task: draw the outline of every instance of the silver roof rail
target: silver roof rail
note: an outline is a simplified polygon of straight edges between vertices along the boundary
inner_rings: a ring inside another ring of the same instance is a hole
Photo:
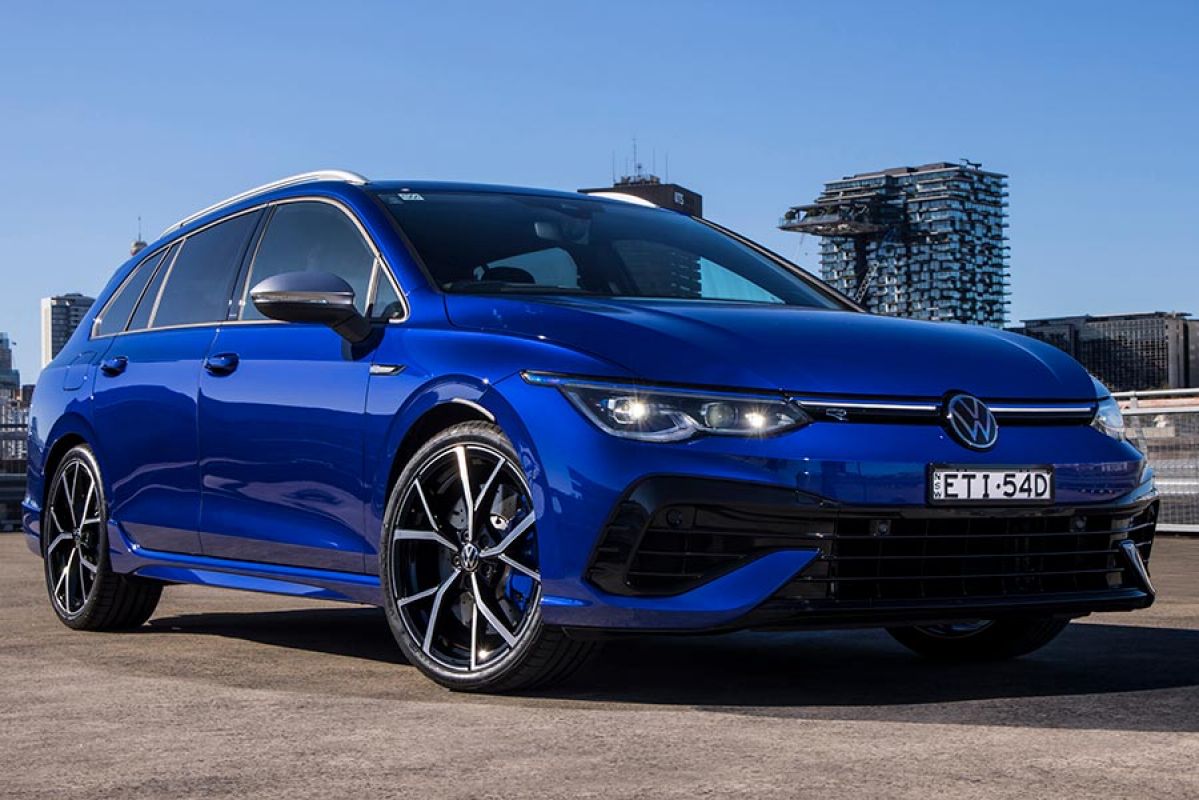
[[[343,170],[320,170],[295,175],[252,188],[209,206],[175,223],[164,230],[160,236],[165,236],[208,214],[268,191],[316,181],[338,181],[358,185],[366,184],[369,180],[360,174]]]

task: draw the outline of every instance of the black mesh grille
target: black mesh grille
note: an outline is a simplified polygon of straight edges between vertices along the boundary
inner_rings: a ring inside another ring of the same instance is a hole
[[[770,551],[817,547],[822,556],[776,596],[785,600],[802,600],[813,605],[871,605],[923,600],[944,601],[1100,591],[1137,585],[1117,542],[1131,537],[1147,561],[1151,551],[1156,504],[1121,510],[1006,510],[985,515],[975,511],[920,510],[845,511],[814,504],[797,505],[792,494],[790,503],[709,504],[690,496],[683,502],[647,503],[635,497],[621,504],[610,519],[593,557],[587,577],[601,589],[615,594],[670,595],[690,590]]]
[[[784,588],[777,596],[842,604],[865,605],[902,601],[982,599],[1079,592],[1094,592],[1137,585],[1117,542],[1131,537],[1146,561],[1150,555],[1156,505],[1137,512],[1028,516],[1024,517],[844,518],[838,520],[836,536],[824,551],[823,558]]]

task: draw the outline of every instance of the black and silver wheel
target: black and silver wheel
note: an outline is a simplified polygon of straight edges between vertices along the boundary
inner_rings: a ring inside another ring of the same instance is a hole
[[[897,641],[917,653],[934,659],[952,661],[990,661],[1010,659],[1032,652],[1046,645],[1065,629],[1070,620],[1051,617],[1025,617],[996,620],[967,620],[935,625],[889,628],[889,632]]]
[[[107,538],[107,510],[99,468],[94,455],[86,446],[76,446],[64,456],[53,476],[42,516],[43,552],[46,583],[52,606],[59,619],[71,628],[82,630],[99,630],[135,627],[145,622],[154,611],[161,593],[161,583],[113,573],[110,566]]]
[[[460,690],[501,691],[542,685],[565,677],[582,663],[592,647],[543,624],[540,611],[541,586],[536,519],[529,485],[510,444],[497,427],[483,423],[461,423],[434,437],[417,452],[391,491],[381,543],[381,574],[389,623],[408,660],[441,685]]]

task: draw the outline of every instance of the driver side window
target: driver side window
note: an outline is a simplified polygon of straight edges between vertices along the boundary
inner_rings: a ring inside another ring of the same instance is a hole
[[[361,314],[366,314],[372,272],[376,261],[374,254],[355,225],[340,208],[328,203],[313,201],[280,204],[276,207],[258,246],[247,281],[241,309],[241,320],[265,320],[249,298],[249,291],[262,280],[281,273],[304,271],[331,272],[346,281],[354,290],[356,307]]]

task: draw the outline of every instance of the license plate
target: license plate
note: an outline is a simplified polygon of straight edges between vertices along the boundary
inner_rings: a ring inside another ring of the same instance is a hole
[[[933,465],[929,469],[929,501],[934,504],[1024,504],[1051,503],[1054,498],[1054,475],[1051,467],[986,467]]]

